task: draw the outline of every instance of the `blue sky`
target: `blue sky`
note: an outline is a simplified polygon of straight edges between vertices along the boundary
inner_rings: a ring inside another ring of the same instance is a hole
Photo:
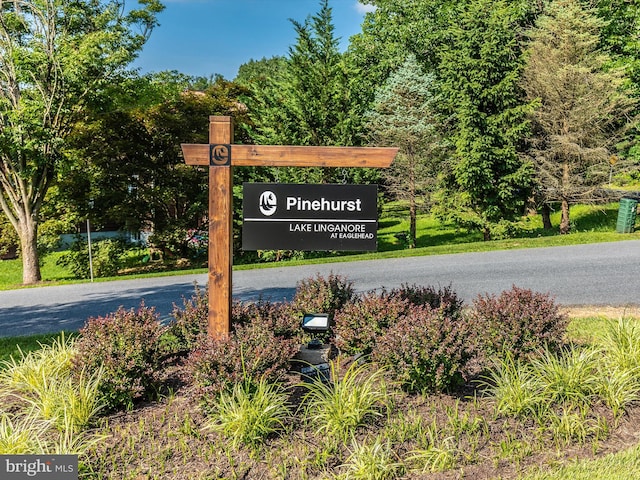
[[[252,59],[256,60],[277,55],[287,55],[289,46],[295,44],[296,36],[290,18],[303,23],[308,16],[316,14],[320,8],[320,0],[164,0],[165,9],[159,16],[160,26],[153,31],[150,39],[134,64],[143,73],[176,70],[187,75],[207,77],[217,73],[230,80],[234,78],[240,65]],[[350,36],[359,32],[366,10],[371,8],[361,4],[356,0],[330,0],[336,37],[341,37],[341,49],[345,50]]]

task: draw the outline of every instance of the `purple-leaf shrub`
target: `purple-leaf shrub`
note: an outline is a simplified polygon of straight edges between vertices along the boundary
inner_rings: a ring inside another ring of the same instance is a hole
[[[157,374],[161,365],[161,357],[160,338],[166,329],[159,322],[159,317],[154,308],[147,308],[143,302],[138,309],[125,310],[122,306],[115,312],[102,317],[90,318],[80,331],[80,335],[75,344],[78,351],[73,363],[75,371],[79,374],[84,369],[92,373],[103,368],[100,390],[108,408],[115,409],[123,407],[130,408],[135,400],[153,392],[157,382]]]
[[[289,361],[300,347],[298,341],[277,336],[271,327],[266,322],[256,321],[245,324],[237,324],[228,337],[216,339],[206,338],[191,354],[187,360],[186,369],[193,379],[206,409],[216,399],[219,393],[238,383],[247,382],[256,383],[262,378],[271,381],[276,381],[289,370]]]
[[[349,281],[342,276],[331,273],[327,279],[318,274],[315,278],[309,278],[298,282],[295,295],[292,301],[292,308],[300,314],[309,313],[326,313],[332,316],[346,304],[354,298],[353,282]]]
[[[470,324],[464,320],[464,315],[454,318],[446,313],[446,308],[434,309],[428,306],[412,305],[404,316],[388,328],[378,340],[377,346],[372,355],[373,360],[387,368],[405,391],[426,393],[446,390],[457,386],[468,374],[468,366],[474,355],[473,344],[468,341],[470,334]]]
[[[370,354],[375,346],[378,338],[407,311],[409,303],[396,295],[389,295],[385,292],[380,293],[369,292],[349,303],[336,313],[334,320],[334,331],[335,335],[333,342],[338,349],[345,353],[352,354],[360,353],[365,354]]]
[[[513,286],[510,290],[504,291],[499,295],[479,295],[473,302],[472,315],[476,330],[481,333],[479,340],[486,357],[501,358],[508,352],[512,355],[514,360],[534,358],[544,346],[553,351],[557,351],[563,346],[568,320],[549,294],[544,294]]]
[[[456,316],[460,314],[464,302],[450,286],[437,288],[430,286],[425,286],[402,284],[401,287],[391,290],[390,295],[399,297],[406,300],[414,305],[427,305],[433,308],[437,309],[442,307],[447,315]]]
[[[173,319],[169,326],[169,331],[175,338],[175,345],[174,347],[176,351],[189,351],[205,337],[207,333],[208,323],[208,296],[206,290],[202,290],[196,285],[194,295],[189,299],[183,299],[183,307],[181,308],[174,304],[172,315]]]

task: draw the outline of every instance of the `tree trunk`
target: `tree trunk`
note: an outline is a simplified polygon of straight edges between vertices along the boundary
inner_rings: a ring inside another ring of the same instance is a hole
[[[415,202],[411,200],[409,210],[410,208],[410,220],[409,243],[409,248],[415,248],[417,239],[416,240],[417,233],[416,222],[417,214],[417,210]]]
[[[563,162],[563,168],[562,187],[563,193],[561,203],[561,213],[560,230],[560,234],[565,234],[569,233],[570,229],[570,218],[569,201],[564,193],[569,189],[570,183],[570,166],[568,161]]]
[[[543,223],[543,227],[545,230],[549,230],[553,228],[550,217],[551,211],[550,207],[547,203],[543,203],[541,211],[541,215]]]
[[[567,199],[563,198],[561,204],[561,213],[560,230],[560,234],[568,234],[570,230],[570,211],[569,207],[570,207],[569,203]]]
[[[33,284],[41,281],[41,274],[39,262],[39,257],[37,249],[37,232],[38,228],[37,223],[32,217],[29,216],[20,220],[20,227],[19,234],[23,267],[23,284]]]

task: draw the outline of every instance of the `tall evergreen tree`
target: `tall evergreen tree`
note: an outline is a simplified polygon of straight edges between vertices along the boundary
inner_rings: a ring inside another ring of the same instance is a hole
[[[452,19],[447,31],[448,41],[441,51],[439,70],[442,92],[448,104],[448,109],[453,116],[452,141],[456,146],[452,163],[450,183],[440,198],[442,211],[451,218],[483,232],[485,239],[492,238],[492,230],[497,223],[519,216],[523,211],[532,181],[532,168],[520,159],[518,152],[528,131],[527,113],[532,108],[523,102],[523,94],[518,84],[523,64],[518,34],[529,15],[528,2],[497,0],[473,0],[462,6],[458,16]]]
[[[594,191],[608,178],[610,157],[623,129],[630,126],[629,115],[636,103],[629,97],[625,75],[622,69],[610,68],[612,58],[598,49],[604,22],[597,18],[594,10],[584,8],[577,0],[555,0],[530,32],[526,66],[522,80],[522,85],[529,99],[540,103],[531,116],[534,126],[530,154],[535,164],[543,202],[560,201],[562,210],[560,232],[568,233],[570,229],[570,205],[578,201],[582,202],[592,200]]]
[[[276,70],[281,75],[266,81],[257,82],[254,94],[256,101],[250,105],[255,126],[252,136],[257,143],[270,144],[315,145],[323,146],[338,145],[353,145],[355,140],[352,125],[349,74],[339,48],[339,38],[335,37],[332,13],[328,0],[321,0],[319,13],[306,19],[304,23],[291,20],[297,36],[297,42],[290,48],[286,63]],[[273,173],[280,180],[303,181],[320,183],[337,180],[342,174],[331,169],[309,168],[305,169],[279,169]]]
[[[410,215],[409,248],[416,246],[416,221],[418,208],[427,206],[435,182],[443,152],[443,142],[439,129],[440,125],[437,115],[437,99],[433,92],[435,75],[423,73],[414,55],[410,55],[402,66],[388,78],[384,85],[377,92],[373,108],[367,115],[367,123],[374,145],[395,146],[400,148],[399,154],[389,169],[384,171],[383,175],[387,189],[395,198],[408,202]]]

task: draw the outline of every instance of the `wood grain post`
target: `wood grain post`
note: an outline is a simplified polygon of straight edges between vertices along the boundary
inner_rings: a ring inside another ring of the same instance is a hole
[[[209,304],[208,323],[208,337],[213,338],[221,338],[229,335],[232,300],[232,290],[233,234],[232,227],[233,205],[233,174],[230,160],[228,165],[212,165],[209,169],[209,206],[208,285],[208,300]],[[230,145],[233,141],[233,125],[232,118],[227,116],[211,116],[209,128],[209,144],[214,145]]]

